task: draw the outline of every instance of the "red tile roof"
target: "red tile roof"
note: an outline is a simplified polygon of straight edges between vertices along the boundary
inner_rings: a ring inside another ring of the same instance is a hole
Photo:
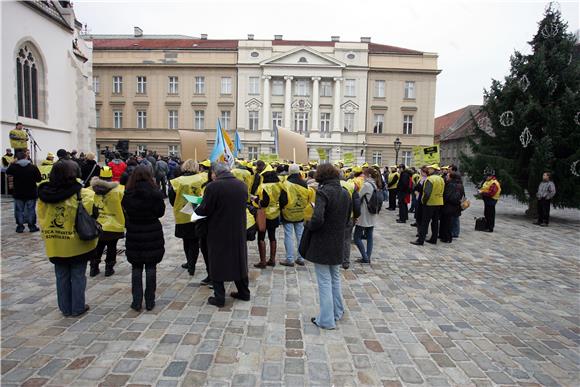
[[[422,54],[422,52],[414,50],[393,46],[374,43],[369,43],[368,46],[369,54],[380,53],[390,53],[411,54],[418,55]]]
[[[238,44],[238,40],[216,40],[194,39],[141,39],[132,38],[128,39],[93,39],[93,48],[96,50],[117,50],[128,49],[132,50],[165,49],[184,49],[237,50]]]
[[[436,118],[435,117],[434,130],[435,143],[437,143],[441,140],[445,140],[456,139],[464,136],[471,127],[471,114],[477,117],[481,108],[481,105],[468,105],[465,107]]]
[[[334,47],[336,42],[330,41],[319,41],[297,40],[272,40],[272,45],[286,46],[290,46],[294,45],[299,46],[317,46]]]

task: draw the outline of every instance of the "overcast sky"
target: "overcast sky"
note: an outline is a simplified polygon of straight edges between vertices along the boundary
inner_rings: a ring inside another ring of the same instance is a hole
[[[482,104],[482,88],[488,88],[492,78],[502,79],[509,69],[509,58],[514,50],[529,52],[528,42],[536,32],[547,2],[538,1],[414,0],[259,0],[126,1],[102,2],[78,0],[74,2],[77,17],[82,23],[86,23],[91,33],[98,34],[114,33],[131,34],[135,25],[141,27],[145,34],[181,34],[197,36],[205,32],[211,38],[245,39],[248,33],[253,33],[257,39],[272,39],[274,34],[283,34],[285,39],[330,40],[330,36],[339,35],[342,41],[359,41],[360,36],[371,36],[373,42],[438,53],[439,57],[438,67],[442,70],[437,82],[436,117],[469,104]],[[559,1],[559,7],[572,33],[579,29],[579,1]]]

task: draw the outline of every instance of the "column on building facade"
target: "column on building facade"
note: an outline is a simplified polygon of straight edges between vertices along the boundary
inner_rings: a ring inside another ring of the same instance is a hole
[[[321,79],[321,77],[312,77],[313,85],[312,93],[313,99],[312,106],[311,131],[319,131],[319,124],[320,120],[319,113],[319,82]]]
[[[292,94],[291,96],[292,90],[292,84],[293,76],[285,76],[284,78],[286,82],[285,84],[285,88],[284,111],[284,127],[289,130],[291,130],[291,112]]]
[[[263,118],[262,127],[265,131],[270,129],[270,91],[270,82],[271,76],[263,76],[264,83],[263,86]]]
[[[341,82],[342,78],[338,77],[333,79],[335,80],[334,88],[333,111],[333,126],[332,124],[333,131],[340,131],[340,113],[341,91]]]

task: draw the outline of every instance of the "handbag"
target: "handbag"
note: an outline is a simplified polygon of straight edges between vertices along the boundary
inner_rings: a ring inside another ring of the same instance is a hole
[[[83,205],[80,190],[77,194],[77,203],[78,203],[76,216],[75,221],[75,228],[81,240],[86,241],[93,240],[100,237],[102,231],[102,227],[97,221],[97,220],[90,216]]]
[[[266,230],[266,218],[265,211],[263,208],[259,208],[256,213],[256,222],[258,229],[259,232],[265,232]]]
[[[305,257],[306,257],[308,251],[312,236],[312,233],[310,229],[306,227],[304,227],[304,228],[298,249],[300,256]]]
[[[470,207],[470,200],[466,198],[464,198],[461,202],[461,209],[464,210],[465,210]]]

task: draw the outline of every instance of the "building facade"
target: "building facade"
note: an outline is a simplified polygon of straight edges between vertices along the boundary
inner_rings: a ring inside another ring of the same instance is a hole
[[[432,145],[436,76],[438,72],[436,55],[417,51],[371,43],[369,38],[361,38],[361,42],[341,42],[337,36],[328,41],[293,41],[277,36],[272,40],[256,40],[251,34],[244,40],[213,40],[204,35],[200,38],[143,35],[137,28],[133,36],[94,36],[94,74],[98,123],[97,144],[101,150],[115,145],[118,140],[129,140],[129,151],[154,150],[161,154],[179,153],[179,137],[175,129],[204,131],[211,149],[217,121],[231,133],[237,128],[244,146],[242,157],[252,159],[275,152],[274,127],[282,127],[301,133],[306,137],[311,160],[319,160],[318,150],[323,149],[329,161],[341,160],[345,153],[353,153],[359,162],[367,161],[382,164],[394,162],[393,142],[397,137],[403,143],[401,157],[410,153],[412,145]]]
[[[71,3],[64,1],[54,1],[32,2],[18,1],[16,2],[1,2],[2,36],[2,108],[1,116],[2,136],[2,149],[10,147],[9,132],[17,122],[22,122],[30,131],[40,147],[36,156],[36,161],[43,159],[47,152],[56,152],[59,148],[74,149],[87,151],[95,149],[95,107],[94,94],[91,89],[92,67],[92,43],[84,40],[81,34],[82,25],[76,20]]]
[[[465,107],[439,117],[435,118],[436,135],[436,139],[440,146],[440,159],[441,165],[457,165],[461,171],[461,165],[460,156],[462,153],[469,156],[472,155],[472,150],[467,139],[474,133],[475,127],[473,119],[478,120],[483,116],[480,105],[469,105]]]

